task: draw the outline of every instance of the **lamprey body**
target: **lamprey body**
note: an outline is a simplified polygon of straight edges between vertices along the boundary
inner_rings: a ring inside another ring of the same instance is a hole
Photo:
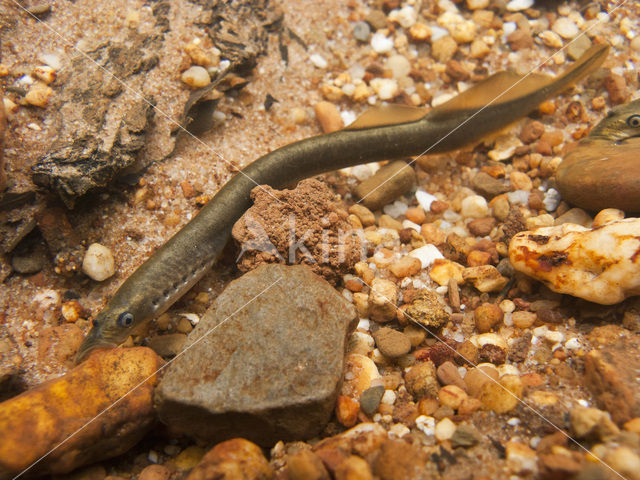
[[[598,45],[590,49],[564,73],[556,77],[539,74],[519,75],[512,72],[498,72],[445,103],[429,111],[412,107],[392,106],[376,108],[366,112],[350,126],[340,131],[310,138],[284,146],[256,160],[225,184],[195,218],[176,234],[126,280],[103,310],[98,314],[93,327],[81,346],[77,358],[79,362],[93,349],[100,346],[113,346],[122,342],[136,329],[164,311],[196,283],[215,262],[230,236],[233,225],[250,206],[250,193],[256,184],[265,184],[277,188],[308,177],[358,164],[422,154],[450,151],[474,142],[488,134],[501,129],[532,111],[544,100],[560,92],[599,66],[607,55],[608,46]]]

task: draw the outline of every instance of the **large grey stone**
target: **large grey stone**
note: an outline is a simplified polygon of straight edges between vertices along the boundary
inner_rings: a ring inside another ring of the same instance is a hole
[[[265,446],[271,445],[280,439],[289,440],[310,438],[318,433],[329,419],[340,387],[348,335],[355,327],[356,313],[353,307],[325,281],[303,266],[264,265],[230,283],[190,334],[186,344],[192,346],[169,366],[156,391],[156,403],[161,420],[176,430],[215,442],[234,437],[243,437]]]

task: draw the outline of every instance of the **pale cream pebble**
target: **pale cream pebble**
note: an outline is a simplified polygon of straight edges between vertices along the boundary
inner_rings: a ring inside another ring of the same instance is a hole
[[[355,353],[349,353],[345,359],[345,368],[344,379],[341,392],[344,395],[354,398],[358,398],[366,390],[372,386],[372,382],[382,378],[374,361],[366,356]]]
[[[14,114],[18,111],[19,107],[19,106],[10,99],[6,97],[2,98],[4,109],[8,119],[11,119]]]
[[[552,31],[556,33],[561,37],[565,39],[571,39],[578,35],[580,31],[578,27],[575,22],[571,19],[566,17],[559,17],[554,23],[552,27]]]
[[[206,69],[200,66],[193,66],[185,70],[181,75],[181,81],[190,87],[195,89],[204,87],[208,85],[211,80],[209,74]]]
[[[396,284],[386,279],[376,278],[372,282],[368,300],[370,318],[375,321],[380,323],[390,321],[396,318],[396,305],[398,298],[398,288]]]
[[[436,259],[433,263],[433,265],[429,272],[429,277],[435,282],[442,286],[448,285],[450,280],[454,279],[458,285],[464,283],[463,274],[465,267],[457,263],[447,259]]]
[[[515,306],[514,302],[508,299],[505,299],[500,302],[499,306],[503,313],[512,313],[514,312],[516,307]]]
[[[367,333],[361,332],[353,332],[349,339],[349,343],[346,350],[350,353],[356,353],[360,355],[367,355],[372,352],[376,346],[375,341],[372,336]]]
[[[370,85],[374,91],[381,100],[390,100],[398,94],[398,84],[397,80],[393,79],[381,78],[375,78],[371,80]]]
[[[459,408],[463,401],[468,398],[468,394],[461,388],[455,385],[448,385],[441,388],[438,393],[438,398],[441,404],[445,406],[448,406],[455,410]]]
[[[305,109],[297,107],[296,107],[291,110],[291,118],[294,123],[298,125],[300,125],[306,122],[307,118],[307,114],[305,110]]]
[[[361,262],[356,263],[354,267],[357,275],[368,285],[370,285],[374,278],[376,273],[372,270],[366,262]]]
[[[437,61],[441,63],[445,63],[453,57],[457,50],[458,46],[456,42],[451,35],[446,35],[435,40],[432,39],[432,55]]]
[[[140,12],[137,10],[128,10],[125,17],[124,24],[126,27],[134,30],[137,29],[140,23]]]
[[[471,195],[464,198],[461,203],[461,207],[460,212],[464,218],[481,218],[485,217],[489,215],[489,207],[484,197],[477,195]]]
[[[620,446],[612,451],[608,452],[604,458],[604,461],[617,473],[627,479],[632,480],[640,480],[640,458],[632,449],[627,446]]]
[[[373,262],[379,268],[387,268],[394,260],[394,256],[392,251],[385,248],[383,248],[374,253],[372,258]]]
[[[488,152],[488,155],[492,160],[499,161],[507,160],[513,156],[517,148],[523,145],[521,140],[515,134],[503,134],[498,136],[495,140],[493,149]]]
[[[42,108],[46,108],[48,105],[50,97],[53,95],[53,90],[43,82],[37,82],[33,84],[27,93],[24,98],[25,102],[30,105]]]
[[[359,292],[355,292],[352,294],[353,302],[357,311],[359,317],[363,318],[368,316],[369,312],[368,294]]]
[[[356,215],[360,220],[365,227],[374,225],[376,220],[373,212],[363,205],[359,204],[355,204],[348,208],[349,213]]]
[[[537,318],[536,313],[527,311],[517,311],[512,313],[512,321],[515,327],[522,329],[530,328],[535,322]]]
[[[617,221],[625,219],[625,212],[621,210],[613,208],[606,208],[608,209],[601,210],[594,218],[592,225],[595,228]]]
[[[421,270],[421,264],[420,260],[414,257],[410,256],[403,256],[400,260],[390,263],[389,269],[393,275],[399,278],[403,278],[415,275]]]
[[[323,133],[331,133],[343,128],[344,124],[338,108],[333,103],[325,101],[322,101],[315,104],[314,109],[317,119],[321,126]]]
[[[539,406],[552,406],[558,403],[559,399],[557,395],[552,392],[548,392],[539,390],[537,390],[528,395],[528,400],[534,403]]]
[[[507,349],[507,345],[506,341],[504,337],[498,333],[490,332],[485,333],[471,337],[471,341],[480,348],[486,345],[494,345],[499,347],[505,350]]]
[[[505,449],[507,464],[511,471],[513,473],[522,475],[535,473],[537,470],[537,457],[536,452],[526,445],[519,442],[511,441],[506,444]]]
[[[560,36],[556,33],[550,30],[545,30],[538,35],[542,41],[545,46],[552,48],[560,48],[563,46],[563,42]]]
[[[34,68],[32,75],[43,82],[48,85],[48,84],[52,83],[56,80],[57,76],[57,72],[53,68],[49,66],[39,66]]]
[[[509,176],[509,178],[513,190],[518,190],[531,191],[533,188],[533,183],[530,177],[526,173],[518,171],[512,171]]]
[[[342,99],[344,95],[344,93],[341,88],[333,85],[328,85],[326,84],[321,86],[321,93],[325,99],[331,102],[336,102]]]
[[[412,5],[407,5],[399,9],[396,9],[391,11],[388,16],[388,20],[399,23],[402,27],[406,29],[412,27],[416,22],[417,17],[417,13]]]
[[[360,83],[355,86],[354,91],[352,95],[352,99],[357,102],[366,102],[370,96],[374,93],[370,87],[364,83]]]
[[[508,278],[502,276],[494,266],[490,265],[481,265],[483,266],[471,267],[466,268],[463,272],[463,278],[465,282],[471,282],[477,290],[484,293],[487,292],[497,292],[503,289],[508,282]]]
[[[82,271],[93,280],[102,281],[112,276],[115,272],[115,262],[110,249],[98,243],[93,243],[88,248],[83,260]]]
[[[467,8],[468,6],[469,10],[474,10],[483,9],[487,8],[489,4],[489,0],[466,0]]]
[[[381,244],[382,242],[382,235],[377,231],[365,230],[364,234],[365,238],[366,241],[376,246]]]
[[[418,22],[409,28],[409,36],[413,41],[418,42],[425,42],[430,38],[432,33],[431,28],[423,23]]]
[[[519,404],[523,394],[524,386],[518,375],[505,375],[497,382],[491,381],[487,381],[482,385],[479,398],[484,407],[497,413],[506,413],[516,408]]]
[[[451,439],[456,429],[456,425],[453,421],[448,418],[445,418],[436,424],[434,433],[437,441],[443,442]]]
[[[219,51],[217,52],[208,52],[204,50],[201,46],[194,43],[186,45],[184,49],[189,56],[193,64],[207,68],[213,67],[218,65],[220,61]]]
[[[470,46],[470,57],[476,59],[480,59],[485,57],[491,50],[487,43],[480,39],[475,39]]]
[[[555,221],[554,217],[547,213],[541,215],[532,217],[528,217],[525,222],[527,230],[531,230],[536,228],[553,226]]]
[[[591,230],[576,224],[566,223],[558,226],[541,228],[532,231],[520,232],[512,238],[509,247],[509,258],[514,268],[543,282],[547,287],[556,292],[568,294],[597,303],[608,305],[619,303],[629,296],[640,294],[640,265],[637,260],[637,253],[640,249],[640,218],[628,218]]]

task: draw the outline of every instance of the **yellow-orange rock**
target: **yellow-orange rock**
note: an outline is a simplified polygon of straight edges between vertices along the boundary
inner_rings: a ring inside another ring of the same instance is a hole
[[[144,347],[126,349],[101,350],[93,354],[87,361],[60,377],[49,381],[0,404],[0,478],[19,473],[46,455],[31,471],[39,473],[66,473],[80,466],[122,454],[139,441],[154,420],[152,396],[156,380],[155,372],[159,366],[159,359],[153,351]]]
[[[273,478],[274,473],[259,446],[245,439],[235,438],[218,444],[205,455],[200,462],[188,476],[186,480],[232,479],[243,480],[265,480]]]

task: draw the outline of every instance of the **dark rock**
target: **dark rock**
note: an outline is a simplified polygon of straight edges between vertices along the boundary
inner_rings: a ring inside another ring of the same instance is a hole
[[[230,284],[200,321],[188,338],[189,350],[170,365],[156,392],[156,402],[161,419],[176,430],[212,441],[218,441],[234,436],[243,436],[262,445],[270,445],[281,439],[285,440],[309,438],[318,433],[330,418],[338,393],[344,362],[344,354],[349,333],[353,329],[356,316],[354,308],[328,284],[303,266],[266,265],[258,268]]]
[[[33,274],[39,272],[42,268],[43,264],[43,260],[42,256],[36,253],[34,253],[21,256],[23,255],[14,255],[12,258],[11,264],[14,270],[21,274]]]
[[[384,166],[380,169],[371,177],[362,182],[356,187],[355,192],[358,198],[361,199],[363,205],[373,211],[381,208],[385,205],[392,202],[402,195],[409,191],[415,183],[416,175],[413,168],[404,161],[394,161]]]
[[[377,409],[379,405],[383,395],[385,391],[385,387],[381,385],[371,387],[364,391],[360,397],[359,401],[361,410],[368,415],[372,415]]]
[[[503,183],[503,181],[499,180],[484,172],[478,172],[473,178],[471,182],[471,187],[478,193],[487,199],[491,199],[499,195],[508,191],[509,187]]]
[[[477,444],[482,440],[482,436],[478,430],[474,427],[470,425],[466,424],[460,424],[456,429],[451,439],[450,440],[453,447],[471,447]]]

